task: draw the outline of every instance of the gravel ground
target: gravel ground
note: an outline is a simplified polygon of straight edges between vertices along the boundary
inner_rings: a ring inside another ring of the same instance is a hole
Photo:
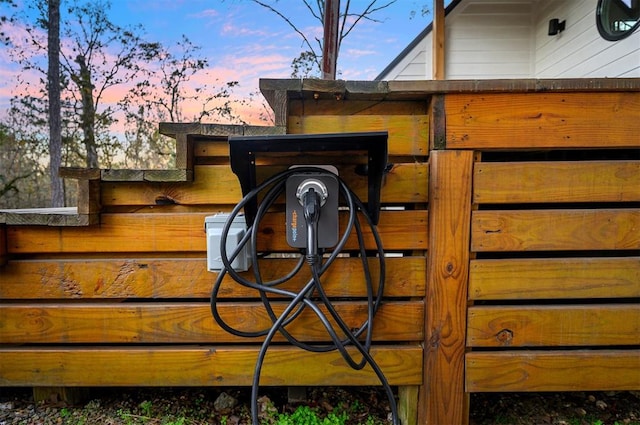
[[[250,423],[248,389],[188,388],[154,388],[94,389],[86,391],[87,401],[71,407],[55,400],[34,404],[31,389],[0,388],[0,425],[19,424],[69,424],[78,425],[101,424],[140,424],[187,425],[214,424],[237,425]],[[485,394],[473,394],[471,398],[470,425],[495,424],[622,425],[640,425],[640,392],[577,392],[573,393]],[[350,424],[380,425],[388,423],[388,406],[384,394],[377,388],[315,388],[307,390],[305,404],[317,409],[321,416],[340,407],[350,412]],[[292,411],[298,406],[287,402],[286,388],[264,389],[259,403],[265,423],[272,423],[278,411]]]

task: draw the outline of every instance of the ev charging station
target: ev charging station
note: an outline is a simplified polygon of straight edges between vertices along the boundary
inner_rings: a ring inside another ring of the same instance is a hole
[[[280,332],[290,344],[312,352],[339,351],[346,362],[356,370],[369,365],[377,375],[387,394],[392,410],[393,424],[399,424],[393,393],[382,372],[370,354],[373,318],[382,301],[385,280],[384,251],[376,229],[379,217],[382,180],[387,168],[387,132],[383,132],[229,137],[231,169],[238,177],[243,194],[242,200],[228,213],[205,217],[207,243],[208,269],[219,273],[211,293],[211,309],[213,317],[221,327],[232,334],[247,337],[265,337],[255,366],[252,389],[252,422],[258,425],[257,404],[259,381],[262,364],[274,335]],[[356,233],[359,246],[356,253],[361,259],[367,291],[368,317],[360,326],[353,330],[342,320],[323,289],[323,275],[343,250],[351,233]],[[261,220],[273,205],[285,199],[285,237],[288,245],[300,252],[298,264],[286,275],[271,281],[263,281],[258,259],[263,253],[257,253],[258,231]],[[291,164],[288,169],[257,183],[256,178],[256,156],[285,154],[294,161],[306,155],[337,153],[366,156],[366,163],[351,172],[367,177],[367,204],[363,203],[344,181],[333,164],[309,165]],[[235,329],[227,324],[217,311],[218,294],[225,275],[229,275],[236,283],[257,290],[272,322],[272,327],[251,332]],[[305,309],[311,309],[323,325],[332,343],[318,346],[298,341],[285,328]],[[372,280],[367,250],[362,237],[362,222],[368,225],[376,243],[376,258],[379,269],[377,283]],[[301,271],[305,264],[311,269],[310,280],[298,291],[285,290],[278,287]],[[271,306],[267,294],[274,294],[289,301],[287,307],[278,316]],[[350,346],[355,347],[361,358],[357,359],[346,350]],[[240,274],[250,268],[254,271],[252,280]]]

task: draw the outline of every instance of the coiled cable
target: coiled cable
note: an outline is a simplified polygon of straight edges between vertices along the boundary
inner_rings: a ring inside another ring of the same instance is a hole
[[[373,319],[382,301],[385,277],[384,253],[378,232],[364,205],[341,178],[337,177],[341,196],[345,200],[349,213],[345,229],[336,246],[325,259],[320,255],[314,260],[307,258],[312,277],[297,293],[278,287],[299,273],[305,263],[305,256],[301,255],[294,267],[283,276],[269,281],[263,279],[258,261],[257,236],[259,225],[268,210],[284,191],[287,178],[295,173],[311,172],[321,174],[330,174],[325,169],[314,167],[299,167],[276,174],[246,194],[230,213],[221,233],[221,259],[224,266],[213,285],[210,301],[212,315],[217,323],[226,331],[234,335],[249,338],[264,337],[255,366],[251,396],[252,424],[258,425],[258,392],[262,365],[269,346],[276,333],[280,333],[290,344],[305,350],[318,353],[337,350],[351,368],[359,370],[369,364],[381,383],[389,400],[393,424],[400,425],[393,392],[384,375],[370,353],[372,341],[372,327]],[[356,232],[367,295],[367,319],[356,329],[351,329],[340,316],[325,292],[321,278],[344,248],[354,228]],[[218,295],[226,273],[239,284],[257,291],[272,323],[268,328],[250,331],[233,328],[220,315],[217,308]],[[289,333],[286,328],[293,321],[307,308],[312,310],[327,332],[332,343],[321,345],[305,343]],[[233,253],[227,253],[226,240],[234,219],[249,201],[256,197],[266,191],[252,223],[248,223],[247,231]],[[358,210],[367,223],[375,240],[379,271],[377,286],[374,290],[361,224],[357,217]],[[238,273],[230,264],[248,242],[251,247],[253,280],[249,280]],[[280,315],[276,314],[270,302],[269,294],[290,300]],[[347,349],[352,345],[362,357],[358,362]],[[331,318],[340,330],[331,325]],[[328,312],[328,316],[321,310],[320,305]]]

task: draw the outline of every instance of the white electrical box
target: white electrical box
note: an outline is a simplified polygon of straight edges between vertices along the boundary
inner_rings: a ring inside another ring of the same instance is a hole
[[[205,217],[205,227],[207,250],[207,264],[208,270],[217,272],[224,268],[224,265],[221,258],[221,242],[223,229],[229,217],[228,213],[222,213]],[[247,231],[245,218],[243,214],[239,214],[235,216],[227,234],[226,245],[226,249],[227,257],[230,258],[238,246]],[[251,257],[248,242],[242,249],[231,263],[231,266],[237,271],[247,271],[251,266]]]

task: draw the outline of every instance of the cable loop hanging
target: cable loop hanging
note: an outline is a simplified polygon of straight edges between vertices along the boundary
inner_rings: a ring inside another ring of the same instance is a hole
[[[379,378],[389,400],[394,425],[399,425],[396,404],[392,389],[370,353],[372,342],[372,326],[374,317],[382,302],[385,276],[384,252],[379,234],[363,203],[339,176],[340,196],[345,200],[349,213],[345,229],[337,244],[326,257],[318,256],[318,260],[307,263],[303,254],[292,269],[283,276],[269,281],[264,280],[260,270],[257,242],[259,225],[266,213],[285,190],[286,179],[294,173],[309,172],[328,174],[327,170],[317,167],[298,167],[276,174],[249,192],[232,210],[222,230],[221,243],[221,259],[224,266],[218,275],[211,292],[210,304],[213,318],[226,331],[237,336],[249,338],[264,337],[255,366],[252,388],[251,412],[253,425],[258,425],[258,388],[263,362],[270,344],[277,333],[281,334],[289,343],[304,350],[318,353],[338,351],[349,366],[359,371],[368,364]],[[353,330],[340,316],[323,288],[322,277],[342,251],[355,228],[359,247],[358,252],[364,273],[367,298],[367,318],[362,324]],[[249,331],[237,329],[229,325],[219,314],[217,305],[220,289],[227,273],[236,283],[257,291],[272,324],[268,328]],[[289,333],[286,328],[307,308],[313,312],[326,331],[331,343],[321,345],[305,343]],[[246,204],[257,199],[258,195],[266,191],[255,217],[234,252],[228,253],[226,249],[226,240],[233,220],[243,209]],[[375,241],[379,270],[379,277],[375,289],[369,265],[361,223],[358,219],[358,211],[365,220]],[[250,243],[253,268],[253,281],[241,276],[231,265],[233,261],[247,243]],[[280,288],[281,285],[295,277],[302,269],[308,263],[312,276],[298,292]],[[271,304],[269,295],[289,300],[283,311],[278,315]],[[357,350],[354,354],[348,352],[349,345]],[[354,358],[358,353],[361,359]]]

